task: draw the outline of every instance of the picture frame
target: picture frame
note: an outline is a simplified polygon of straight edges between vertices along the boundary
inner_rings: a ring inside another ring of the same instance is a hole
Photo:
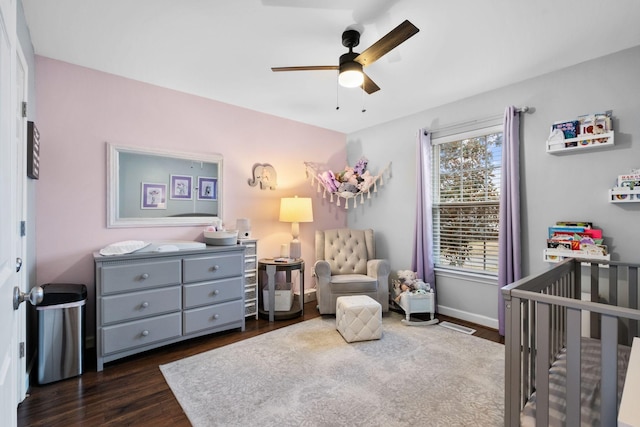
[[[166,205],[167,185],[160,183],[153,183],[141,182],[141,209],[166,209]]]
[[[218,193],[217,182],[218,182],[217,178],[209,177],[205,177],[199,176],[197,190],[198,188],[197,200],[208,201],[216,201]]]
[[[193,196],[193,177],[186,175],[178,175],[170,174],[170,199],[177,200],[192,200]]]

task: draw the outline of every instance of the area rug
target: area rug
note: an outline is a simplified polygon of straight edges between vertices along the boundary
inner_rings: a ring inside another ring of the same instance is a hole
[[[388,313],[383,318],[383,335],[380,340],[346,343],[335,327],[335,319],[331,317],[316,318],[161,366],[162,373],[193,426],[453,426],[503,426],[504,346],[499,344],[438,326],[404,326],[398,313]]]

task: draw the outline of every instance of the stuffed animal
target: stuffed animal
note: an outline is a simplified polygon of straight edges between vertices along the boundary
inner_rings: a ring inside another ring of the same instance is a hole
[[[357,186],[353,184],[346,182],[348,183],[341,183],[337,190],[338,193],[349,193],[356,194],[358,191]]]
[[[336,192],[340,183],[336,178],[332,171],[329,170],[317,175],[320,180],[330,192]]]
[[[367,192],[369,188],[373,183],[375,179],[375,177],[371,175],[369,171],[367,169],[361,176],[361,180],[358,184],[357,187],[360,192]]]
[[[417,281],[418,281],[417,273],[410,270],[398,270],[397,273],[398,279],[401,283],[401,288],[403,291],[408,290],[413,290]]]
[[[398,270],[397,273],[398,279],[394,280],[394,289],[396,296],[395,301],[398,302],[403,293],[408,292],[418,294],[425,294],[430,292],[430,285],[417,278],[417,273],[410,270]]]
[[[336,179],[341,182],[344,183],[351,183],[355,185],[357,184],[357,178],[353,168],[346,165],[345,169],[336,175]]]

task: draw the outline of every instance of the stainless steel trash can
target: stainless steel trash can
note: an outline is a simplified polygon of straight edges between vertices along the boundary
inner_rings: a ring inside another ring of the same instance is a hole
[[[38,321],[38,384],[45,384],[83,374],[85,345],[85,310],[87,295],[86,286],[81,284],[51,283],[42,286],[44,292],[43,301],[36,306]]]

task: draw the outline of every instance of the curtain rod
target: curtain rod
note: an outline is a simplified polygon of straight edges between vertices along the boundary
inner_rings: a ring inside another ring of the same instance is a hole
[[[484,118],[455,123],[427,131],[425,131],[425,136],[428,132],[432,133],[441,132],[471,125],[497,121],[503,118],[503,113],[498,115],[489,116]],[[527,106],[516,108],[516,113],[533,113],[533,109]]]

